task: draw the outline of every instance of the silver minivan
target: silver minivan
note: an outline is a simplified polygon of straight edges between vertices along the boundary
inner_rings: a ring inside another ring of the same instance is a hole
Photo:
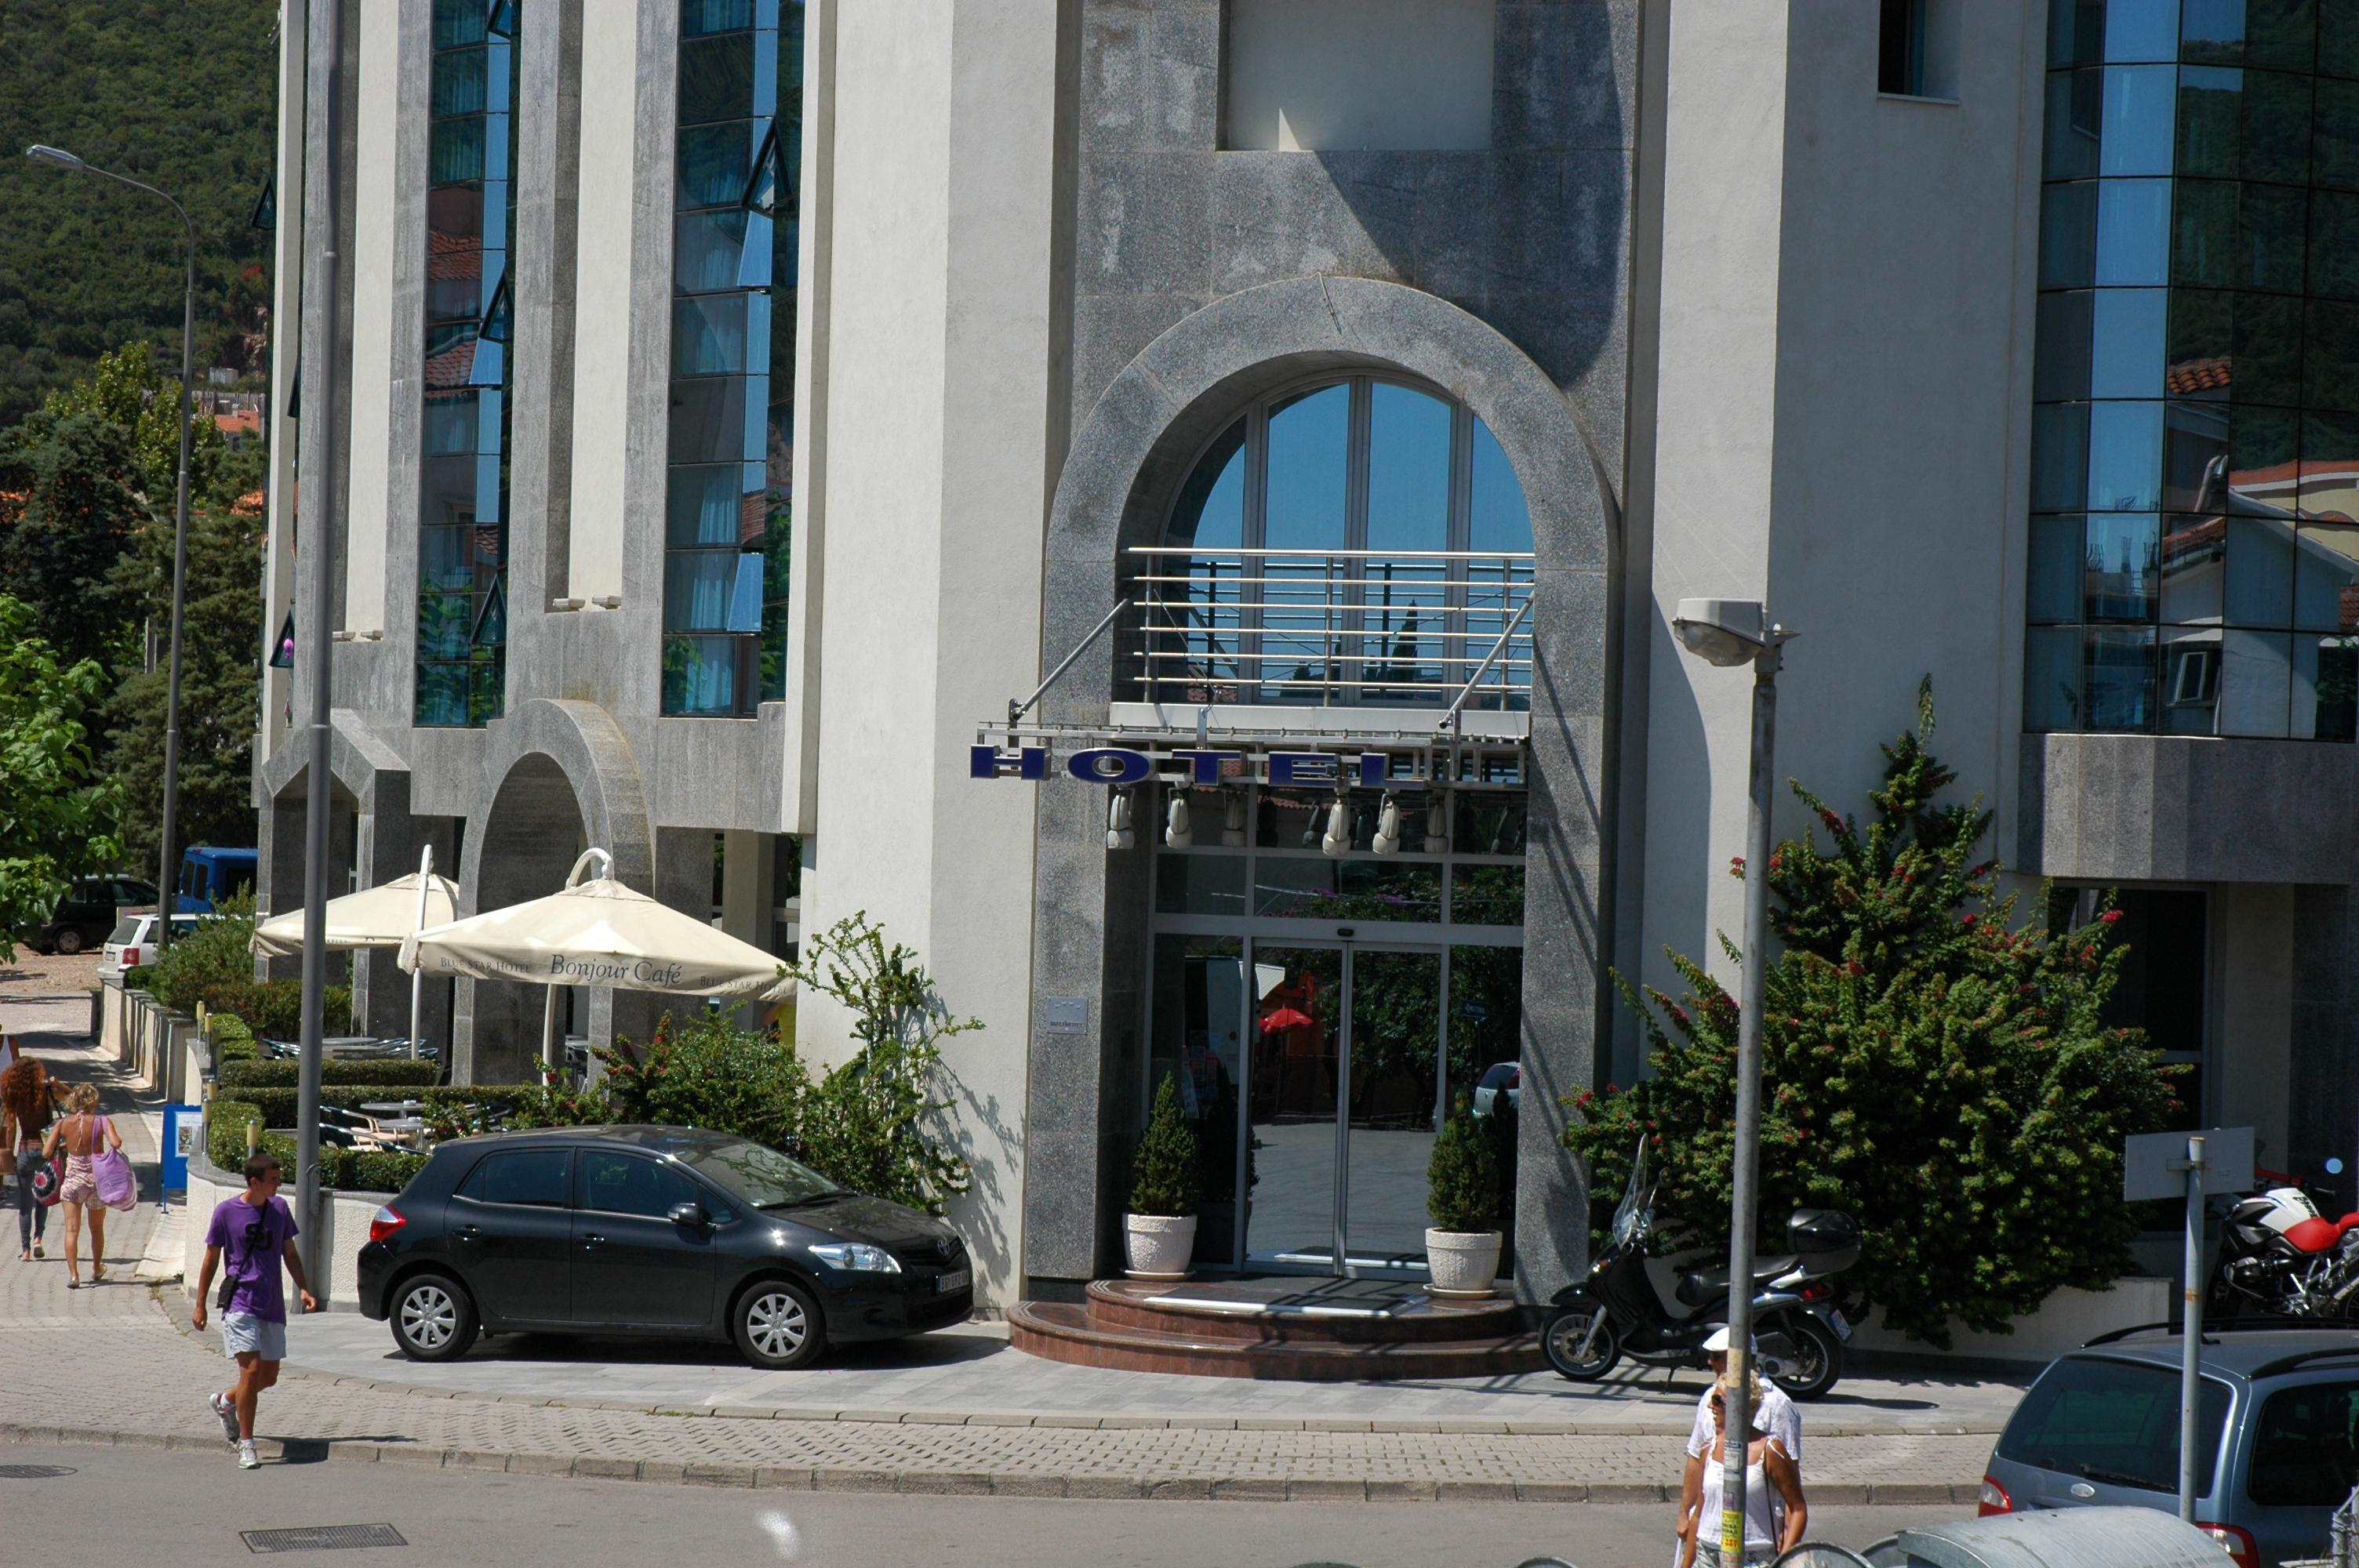
[[[2330,1516],[2359,1482],[2359,1333],[2345,1328],[2243,1327],[2233,1323],[2205,1335],[2198,1409],[2197,1519],[2241,1568],[2276,1568],[2280,1563],[2325,1555]],[[2176,1329],[2158,1325],[2104,1337],[2051,1363],[2023,1398],[1996,1443],[1982,1488],[1981,1514],[2090,1506],[2135,1506],[2175,1511],[2179,1473],[2182,1337]]]

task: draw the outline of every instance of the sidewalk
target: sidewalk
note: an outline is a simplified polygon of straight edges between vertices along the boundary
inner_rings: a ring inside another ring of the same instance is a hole
[[[474,1380],[505,1370],[567,1379],[571,1392],[462,1390],[430,1385],[426,1368],[387,1360],[384,1326],[341,1314],[294,1325],[305,1356],[349,1337],[356,1355],[375,1336],[370,1376],[291,1375],[263,1401],[266,1449],[361,1463],[397,1463],[729,1486],[1104,1498],[1664,1502],[1676,1491],[1692,1379],[1675,1398],[1592,1397],[1576,1420],[1450,1418],[1398,1410],[1435,1391],[1172,1379],[1164,1411],[1062,1410],[1017,1401],[1026,1387],[1049,1391],[1075,1370],[997,1349],[989,1379],[1016,1392],[998,1409],[854,1405],[823,1381],[831,1402],[710,1403],[702,1411],[631,1395],[621,1386],[652,1369],[674,1379],[709,1364],[740,1387],[756,1375],[689,1350],[687,1358],[609,1361],[603,1346],[582,1359],[458,1364]],[[0,1391],[0,1440],[84,1442],[223,1451],[206,1396],[228,1380],[216,1337],[189,1331],[183,1293],[126,1282],[157,1217],[153,1203],[110,1219],[107,1254],[120,1282],[69,1293],[57,1245],[43,1263],[0,1260],[0,1318],[21,1354]],[[1806,1449],[1813,1500],[1971,1504],[1990,1445],[1987,1433],[1865,1431],[1828,1406]],[[131,1152],[151,1180],[155,1145],[127,1089],[78,1038],[38,1034],[29,1043],[71,1077],[99,1080]],[[1336,1414],[1306,1413],[1305,1399],[1347,1396],[1364,1408]]]

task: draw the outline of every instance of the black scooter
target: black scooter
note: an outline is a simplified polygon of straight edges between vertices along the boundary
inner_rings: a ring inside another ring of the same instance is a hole
[[[1587,1280],[1558,1292],[1542,1328],[1543,1347],[1554,1370],[1575,1382],[1603,1379],[1625,1356],[1642,1363],[1672,1367],[1704,1367],[1703,1344],[1725,1322],[1730,1277],[1724,1262],[1714,1268],[1701,1250],[1649,1258],[1647,1245],[1654,1231],[1653,1192],[1642,1145],[1603,1251],[1593,1261]],[[1788,1219],[1785,1252],[1756,1260],[1753,1327],[1762,1372],[1794,1400],[1815,1400],[1831,1390],[1842,1376],[1843,1346],[1852,1332],[1826,1280],[1857,1263],[1861,1235],[1852,1217],[1835,1210],[1800,1209]]]

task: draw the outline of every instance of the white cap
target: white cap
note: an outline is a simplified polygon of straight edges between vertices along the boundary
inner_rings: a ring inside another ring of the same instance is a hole
[[[1706,1354],[1724,1353],[1729,1350],[1731,1342],[1728,1328],[1724,1325],[1713,1331],[1701,1346]],[[1757,1339],[1748,1336],[1748,1351],[1757,1353],[1758,1349]]]

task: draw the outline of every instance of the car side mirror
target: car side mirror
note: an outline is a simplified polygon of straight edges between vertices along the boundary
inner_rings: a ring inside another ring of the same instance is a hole
[[[706,1211],[701,1204],[690,1201],[675,1205],[668,1211],[668,1217],[674,1225],[700,1229],[707,1228],[710,1222]]]

